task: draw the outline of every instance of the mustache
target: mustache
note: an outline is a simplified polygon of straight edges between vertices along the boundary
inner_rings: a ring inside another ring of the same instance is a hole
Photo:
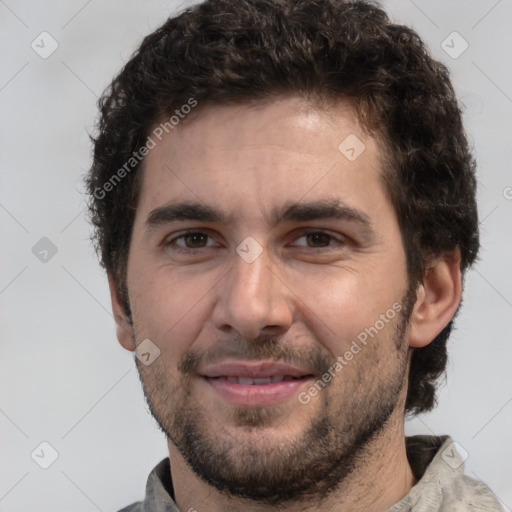
[[[198,374],[198,369],[209,364],[214,364],[229,358],[233,358],[254,361],[262,360],[286,363],[308,371],[312,374],[325,374],[337,359],[326,354],[318,347],[292,346],[279,341],[275,336],[261,335],[250,342],[239,336],[228,341],[224,340],[217,343],[212,347],[203,351],[195,351],[189,350],[181,355],[178,365],[178,371],[184,375]]]

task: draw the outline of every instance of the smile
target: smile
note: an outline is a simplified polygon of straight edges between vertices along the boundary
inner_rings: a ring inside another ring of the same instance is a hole
[[[227,376],[211,377],[219,380],[227,381],[241,385],[267,385],[273,383],[277,383],[285,381],[295,380],[299,380],[303,377],[296,377],[288,375],[276,375],[269,377],[264,377],[256,378],[236,376]]]

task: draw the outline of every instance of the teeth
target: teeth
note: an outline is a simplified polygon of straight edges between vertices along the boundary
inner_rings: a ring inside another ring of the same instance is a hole
[[[297,379],[296,377],[280,375],[274,375],[274,376],[262,378],[251,378],[231,376],[225,377],[227,376],[216,377],[220,380],[227,381],[238,384],[243,385],[264,385]]]
[[[259,385],[263,384],[267,384],[271,383],[271,378],[269,377],[267,378],[255,378],[253,379],[255,384]]]

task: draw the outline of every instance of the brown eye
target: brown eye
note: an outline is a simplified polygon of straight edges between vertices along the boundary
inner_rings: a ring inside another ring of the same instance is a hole
[[[318,232],[314,233],[309,233],[305,235],[309,247],[325,247],[329,246],[329,245],[332,240],[332,236],[322,232]]]
[[[200,231],[187,231],[164,242],[164,246],[169,249],[180,250],[184,251],[191,250],[189,251],[218,246],[214,239],[207,233]]]
[[[345,245],[346,241],[342,235],[336,236],[327,232],[312,230],[310,231],[306,231],[296,238],[292,246],[310,249],[333,249],[341,247]]]
[[[187,233],[181,237],[185,243],[186,248],[201,248],[206,246],[209,237],[206,234],[198,232],[194,232],[192,233]]]

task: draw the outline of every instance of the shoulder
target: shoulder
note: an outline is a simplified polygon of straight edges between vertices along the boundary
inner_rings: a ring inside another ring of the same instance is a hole
[[[493,493],[483,482],[475,480],[464,474],[461,479],[453,483],[451,491],[444,496],[443,505],[443,509],[452,512],[503,512],[503,509]]]
[[[392,507],[388,512],[422,512],[426,510],[441,512],[503,512],[501,505],[487,485],[464,474],[464,459],[458,451],[458,445],[448,436],[437,437],[431,436],[414,436],[407,439],[407,453],[410,465],[417,481],[406,497]]]

